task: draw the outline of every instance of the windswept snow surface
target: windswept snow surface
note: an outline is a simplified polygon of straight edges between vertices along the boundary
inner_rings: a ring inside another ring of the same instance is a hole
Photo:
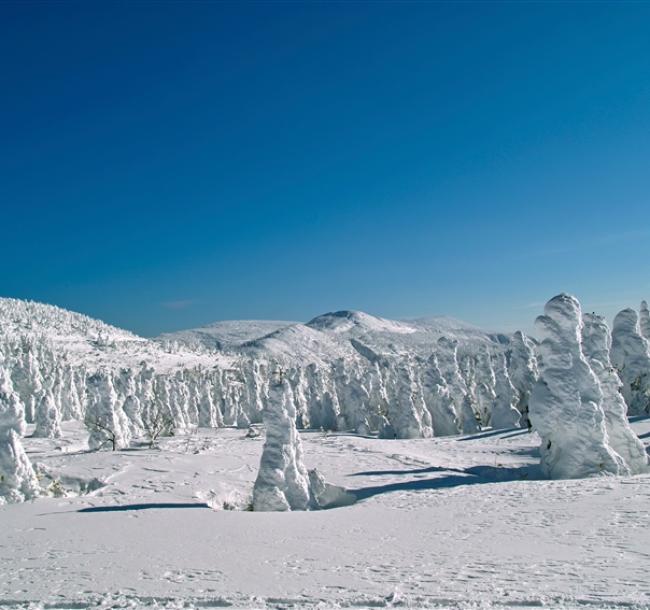
[[[335,608],[648,608],[650,476],[598,477],[583,480],[539,481],[539,437],[524,430],[487,431],[469,436],[406,440],[384,440],[342,433],[302,432],[305,466],[318,469],[326,479],[353,492],[355,504],[330,510],[284,513],[259,513],[240,510],[248,504],[264,442],[235,429],[204,430],[162,440],[158,449],[140,447],[114,452],[85,452],[86,435],[77,422],[63,422],[63,439],[25,438],[23,442],[43,481],[70,495],[0,507],[0,606],[7,608],[204,608],[217,607],[307,610]],[[650,438],[650,418],[633,418],[632,427],[646,441]]]

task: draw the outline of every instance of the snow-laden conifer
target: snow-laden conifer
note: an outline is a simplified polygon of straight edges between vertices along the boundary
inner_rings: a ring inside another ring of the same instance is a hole
[[[541,359],[540,376],[531,394],[529,415],[534,428],[541,437],[541,464],[544,474],[551,478],[579,478],[604,473],[619,474],[625,471],[625,464],[609,445],[604,411],[602,407],[603,393],[597,378],[588,363],[582,348],[582,313],[578,299],[562,293],[550,300],[545,307],[545,314],[537,318],[536,325],[541,341],[539,348]]]

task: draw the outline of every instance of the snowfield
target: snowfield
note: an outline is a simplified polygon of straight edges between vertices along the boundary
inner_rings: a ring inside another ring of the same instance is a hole
[[[650,607],[650,475],[623,477],[604,476],[578,480],[540,481],[538,437],[521,429],[486,431],[473,435],[411,440],[387,440],[344,433],[302,432],[305,464],[319,469],[328,481],[345,487],[357,497],[354,505],[322,511],[274,513],[241,511],[249,504],[264,441],[233,428],[205,429],[161,440],[158,448],[137,445],[126,451],[87,452],[87,433],[78,422],[64,422],[62,440],[24,437],[23,445],[45,484],[54,485],[64,497],[41,497],[37,501],[0,506],[0,606],[11,608],[280,608],[303,609],[402,607],[411,608]],[[650,418],[634,417],[632,428],[647,444],[650,439]]]

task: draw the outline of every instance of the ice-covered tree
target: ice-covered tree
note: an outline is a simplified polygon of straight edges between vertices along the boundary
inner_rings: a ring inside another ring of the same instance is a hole
[[[36,426],[34,431],[33,436],[43,438],[59,438],[62,436],[61,425],[61,413],[55,401],[51,390],[46,390],[43,394],[37,407],[35,417]]]
[[[0,504],[7,502],[18,502],[36,497],[39,493],[39,483],[30,462],[22,446],[20,435],[24,433],[25,426],[23,405],[13,388],[7,369],[0,369],[0,434]]]
[[[254,486],[253,495],[253,506],[255,511],[308,510],[310,498],[308,473],[303,462],[302,445],[296,426],[296,413],[291,386],[283,369],[278,366],[273,371],[273,378],[270,383],[268,402],[263,413],[263,419],[266,429],[266,437],[259,470]]]
[[[26,428],[25,413],[24,405],[19,396],[15,391],[8,370],[0,366],[0,431],[12,429],[20,436],[24,436]]]
[[[88,397],[88,405],[85,418],[85,424],[89,431],[88,446],[92,449],[100,449],[108,447],[113,450],[123,449],[129,445],[130,439],[129,422],[119,403],[117,394],[114,388],[111,372],[100,370],[89,377],[87,381]]]
[[[200,389],[198,409],[198,416],[199,420],[198,425],[201,427],[206,427],[215,428],[223,426],[223,420],[219,410],[213,399],[213,387],[210,380],[206,380],[202,385]]]
[[[650,314],[647,303],[644,299],[641,303],[639,315],[639,322],[640,330],[641,334],[645,339],[650,341]]]
[[[612,335],[611,360],[613,365],[617,369],[623,383],[623,395],[628,406],[628,413],[634,415],[650,412],[650,343],[641,334],[638,316],[634,309],[625,309],[617,314],[614,320]]]
[[[336,391],[343,421],[339,427],[351,429],[360,434],[368,434],[370,430],[370,425],[368,421],[368,410],[369,396],[367,391],[361,382],[359,372],[355,370],[351,363],[347,362],[343,359],[338,359],[335,363],[333,369]]]
[[[603,394],[602,404],[605,415],[605,420],[609,446],[623,459],[630,474],[637,474],[646,471],[648,466],[648,457],[643,444],[629,425],[626,414],[627,406],[621,393],[622,384],[611,364],[610,357],[611,335],[604,317],[594,314],[583,315],[584,325],[582,330],[583,350],[590,366],[598,378]]]
[[[7,502],[12,503],[32,499],[39,495],[40,489],[37,478],[30,462],[22,446],[20,437],[13,428],[6,431],[0,429],[0,504]]]
[[[466,399],[468,395],[468,388],[464,378],[461,374],[458,359],[458,342],[442,336],[438,341],[436,354],[438,361],[441,373],[449,389],[450,394],[454,403],[455,410],[458,415],[460,429],[464,433],[472,433],[479,429],[472,405],[471,397]]]
[[[459,433],[459,427],[458,416],[448,387],[440,370],[437,357],[435,353],[430,356],[422,370],[420,380],[424,400],[431,417],[434,435],[439,436],[454,435]]]
[[[415,438],[429,438],[433,436],[433,429],[431,423],[431,416],[424,402],[421,388],[418,383],[412,364],[404,357],[393,363],[391,370],[390,383],[388,395],[388,406],[386,416],[395,437],[404,439]]]
[[[530,427],[528,416],[528,407],[530,395],[539,375],[534,343],[520,331],[516,331],[513,335],[508,355],[509,359],[508,371],[511,380],[518,393],[517,409],[521,414],[521,426]]]
[[[473,434],[481,431],[481,429],[476,412],[474,410],[472,402],[471,393],[464,394],[459,417],[461,430],[463,434]]]
[[[537,318],[536,327],[542,340],[539,349],[541,356],[540,377],[533,390],[530,401],[530,420],[543,441],[540,448],[542,470],[549,478],[579,478],[602,473],[620,474],[625,468],[624,464],[608,443],[605,416],[602,406],[603,394],[599,382],[589,365],[582,349],[582,313],[578,299],[562,293],[550,300],[545,307],[545,314]]]
[[[482,348],[476,356],[474,360],[474,379],[475,383],[472,394],[475,399],[475,407],[480,419],[481,425],[488,425],[491,420],[491,412],[496,400],[496,390],[495,392],[496,380],[495,373],[492,364],[492,360],[487,348]]]
[[[310,423],[312,427],[321,428],[325,430],[337,430],[340,417],[340,407],[337,394],[328,369],[316,363],[311,363],[306,367],[307,389],[306,397],[309,405]]]
[[[504,354],[496,354],[495,358],[494,374],[495,372],[495,397],[491,412],[490,424],[494,429],[519,427],[520,423],[521,415],[516,406],[518,401],[517,391],[511,381],[506,365],[506,359]]]
[[[20,347],[20,351],[17,355],[17,361],[12,372],[12,379],[14,384],[14,388],[19,394],[25,406],[25,415],[27,423],[34,423],[36,410],[43,388],[43,381],[38,361],[34,353],[35,349],[33,344],[27,341],[23,341]]]

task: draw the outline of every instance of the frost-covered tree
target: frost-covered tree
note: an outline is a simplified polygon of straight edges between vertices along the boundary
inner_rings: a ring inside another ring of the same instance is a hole
[[[32,343],[27,341],[23,341],[17,356],[17,362],[13,369],[12,378],[14,386],[25,406],[25,415],[27,423],[34,423],[36,410],[43,388],[43,381],[38,362],[34,353],[35,349]]]
[[[650,412],[650,343],[641,334],[638,316],[634,309],[625,309],[617,314],[614,320],[612,335],[611,360],[618,372],[623,383],[623,395],[628,406],[628,413],[634,415]]]
[[[471,433],[478,429],[473,407],[471,405],[471,398],[467,400],[468,390],[467,384],[461,374],[458,359],[458,342],[442,336],[437,343],[438,348],[436,353],[441,373],[449,389],[450,394],[454,403],[454,407],[458,415],[460,428],[463,433]]]
[[[530,418],[534,428],[541,437],[541,464],[544,474],[551,478],[579,478],[602,473],[620,474],[625,468],[624,463],[609,445],[606,427],[605,414],[602,407],[603,395],[599,382],[589,365],[582,349],[582,313],[578,299],[562,293],[550,300],[545,307],[545,314],[537,318],[536,327],[542,340],[540,345],[541,363],[540,377],[533,390],[530,401]]]
[[[35,498],[40,494],[40,488],[37,478],[30,462],[22,446],[20,437],[12,427],[7,430],[0,430],[0,504],[18,502]]]
[[[641,303],[639,315],[639,319],[640,333],[645,339],[650,341],[650,314],[647,303],[644,299]]]
[[[309,405],[310,423],[312,427],[321,428],[325,430],[337,430],[341,412],[337,394],[329,372],[327,369],[315,363],[311,363],[306,368],[306,374],[308,390],[306,396]]]
[[[459,433],[459,427],[458,416],[448,387],[440,370],[437,357],[435,353],[430,356],[422,370],[420,380],[423,393],[423,398],[431,416],[434,435],[439,436],[455,435]]]
[[[51,390],[46,390],[43,394],[36,410],[36,427],[32,436],[42,438],[61,438],[62,434],[61,427],[61,413],[55,401]]]
[[[252,359],[248,359],[242,366],[242,370],[245,380],[245,387],[247,391],[247,410],[250,421],[254,423],[258,423],[262,421],[262,414],[266,398],[266,381],[268,378],[268,372],[266,363]],[[302,387],[302,391],[305,395],[305,400],[307,400],[308,386],[308,381],[301,368],[301,371],[299,383]],[[304,427],[308,427],[311,423],[305,419],[309,417],[309,406],[307,403],[306,408],[306,412],[302,414]]]
[[[393,364],[390,377],[391,381],[388,397],[388,407],[386,416],[395,437],[404,439],[415,438],[430,438],[434,435],[431,423],[431,416],[425,404],[422,394],[422,390],[418,383],[412,364],[403,358]]]
[[[518,395],[516,390],[510,379],[506,365],[506,359],[504,354],[497,354],[495,357],[495,364],[494,368],[495,378],[495,397],[491,412],[490,424],[495,429],[519,427],[520,423],[521,415],[516,406],[518,401]]]
[[[18,502],[34,498],[39,495],[39,488],[38,481],[30,462],[22,446],[20,435],[24,434],[25,425],[24,416],[24,407],[13,387],[7,369],[0,369],[0,504],[7,502]]]
[[[88,399],[88,405],[85,418],[85,424],[89,431],[88,446],[92,449],[100,449],[108,447],[114,450],[122,449],[128,446],[130,441],[130,432],[128,420],[118,401],[118,396],[114,388],[112,376],[109,371],[99,370],[87,379]]]
[[[472,402],[471,394],[469,392],[463,396],[463,403],[462,401],[459,417],[461,429],[463,434],[472,434],[480,432],[481,428],[479,422],[478,416],[474,410]]]
[[[253,496],[253,506],[255,511],[308,510],[310,498],[308,473],[303,462],[302,445],[296,426],[296,411],[291,386],[286,377],[286,373],[278,366],[273,373],[274,379],[270,382],[268,402],[263,414],[266,431],[266,438],[258,474],[254,485]]]
[[[630,474],[637,474],[646,471],[648,466],[648,457],[643,444],[629,425],[626,414],[627,406],[621,393],[622,383],[611,364],[610,357],[611,335],[604,317],[594,314],[583,315],[584,325],[582,330],[583,350],[590,366],[598,378],[603,394],[603,407],[609,446],[623,459]]]
[[[386,388],[384,367],[379,359],[375,359],[371,364],[368,370],[366,380],[366,387],[368,395],[368,418],[370,429],[374,431],[382,429],[389,425],[384,415],[388,412],[388,396]]]
[[[491,412],[496,400],[496,379],[490,355],[485,347],[480,350],[474,360],[474,383],[472,395],[475,397],[475,409],[479,416],[481,425],[488,425],[491,421]]]
[[[223,420],[220,412],[213,399],[213,387],[210,380],[206,380],[202,385],[200,390],[198,410],[198,416],[199,420],[198,425],[201,427],[218,428],[223,426]]]
[[[83,409],[75,377],[74,370],[69,364],[62,370],[61,377],[61,389],[60,393],[62,418],[64,421],[73,420],[78,420],[82,419],[83,413]]]
[[[339,359],[334,363],[333,374],[339,406],[340,404],[341,416],[340,429],[351,429],[360,434],[368,434],[370,430],[370,425],[367,418],[369,398],[368,392],[361,382],[359,371],[355,370],[351,363],[346,363],[343,359]]]
[[[26,428],[25,413],[24,406],[18,394],[14,390],[9,372],[6,368],[2,368],[0,359],[0,431],[5,430],[8,435],[8,429],[12,429],[20,436],[24,436]]]
[[[530,395],[539,375],[534,343],[520,331],[516,331],[513,336],[508,354],[509,360],[508,372],[511,380],[518,393],[517,409],[521,414],[521,426],[530,427],[530,422],[528,418],[528,406]]]

